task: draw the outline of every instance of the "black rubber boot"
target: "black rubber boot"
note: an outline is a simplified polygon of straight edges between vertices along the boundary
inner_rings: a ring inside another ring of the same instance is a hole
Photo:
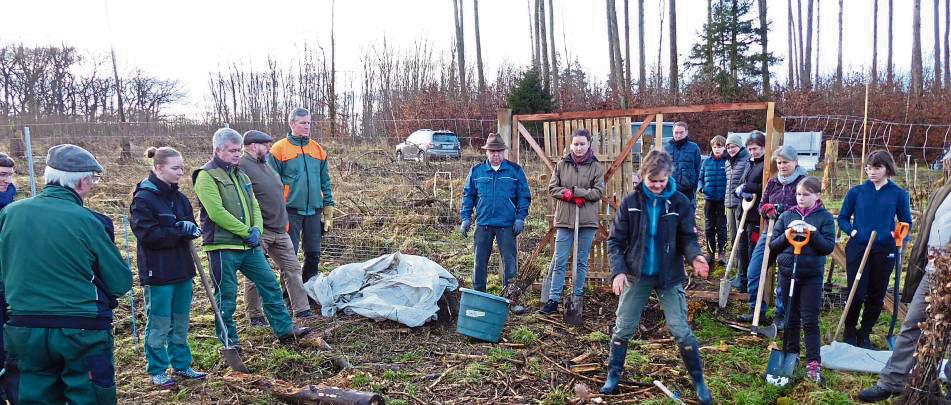
[[[853,346],[858,347],[857,332],[854,327],[845,326],[844,331],[843,338],[843,342]]]
[[[698,344],[695,342],[689,343],[679,344],[680,353],[694,386],[697,395],[698,401],[701,405],[709,405],[713,403],[711,395],[708,388],[705,383],[703,374],[702,361],[700,357]]]
[[[302,282],[306,283],[309,279],[315,276],[319,273],[319,264],[320,258],[318,253],[305,252],[305,259],[302,268]]]
[[[550,314],[554,313],[558,311],[558,302],[554,300],[549,300],[539,312],[539,313],[547,315]]]
[[[608,361],[607,374],[604,386],[599,390],[603,394],[616,394],[618,391],[618,386],[624,367],[627,350],[627,340],[616,338],[613,337],[609,345],[610,353]]]

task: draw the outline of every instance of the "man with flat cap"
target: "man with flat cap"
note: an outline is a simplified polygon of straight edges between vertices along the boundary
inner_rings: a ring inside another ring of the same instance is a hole
[[[483,148],[487,158],[484,162],[474,166],[470,170],[463,191],[460,232],[463,237],[467,237],[470,229],[473,210],[475,210],[476,228],[474,236],[474,247],[475,255],[472,288],[479,291],[486,291],[487,264],[492,251],[493,239],[497,242],[503,264],[503,288],[516,278],[516,242],[515,237],[523,231],[531,200],[531,194],[523,169],[517,164],[505,159],[506,144],[497,134],[490,133]]]
[[[101,404],[116,403],[115,371],[113,360],[112,313],[118,297],[130,291],[133,275],[110,238],[111,221],[83,206],[83,200],[99,181],[104,170],[91,153],[75,145],[64,144],[52,147],[48,152],[44,174],[45,187],[36,197],[13,202],[0,213],[0,274],[11,314],[4,333],[8,357],[5,366],[14,375],[13,392],[7,392],[12,402],[20,404]]]
[[[273,139],[269,134],[251,129],[243,134],[244,152],[238,165],[251,180],[253,192],[261,209],[264,229],[261,239],[261,245],[266,253],[274,262],[280,271],[281,282],[288,296],[291,309],[298,320],[310,319],[315,316],[310,308],[307,295],[303,287],[301,266],[288,233],[288,219],[281,178],[266,161]],[[254,284],[246,281],[245,286],[246,309],[252,326],[265,326],[266,319],[263,313],[260,296]]]

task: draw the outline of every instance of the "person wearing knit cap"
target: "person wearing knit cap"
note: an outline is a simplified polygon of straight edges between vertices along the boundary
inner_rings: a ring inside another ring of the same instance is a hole
[[[0,277],[11,315],[4,329],[7,357],[5,367],[8,400],[13,403],[36,403],[115,404],[117,400],[113,358],[112,311],[118,304],[117,298],[132,288],[132,273],[114,244],[111,220],[83,206],[83,201],[99,182],[104,169],[92,154],[79,146],[64,144],[55,146],[48,151],[44,173],[45,187],[37,196],[11,203],[0,214]]]
[[[734,190],[742,183],[742,175],[750,163],[750,155],[744,145],[742,134],[734,133],[727,136],[726,147],[727,159],[725,163],[725,168],[727,179],[724,204],[727,212],[726,219],[727,225],[728,241],[734,241],[742,212],[740,205],[742,197],[735,195]],[[739,271],[733,282],[734,288],[746,287],[746,271]],[[741,264],[738,268],[745,269]]]

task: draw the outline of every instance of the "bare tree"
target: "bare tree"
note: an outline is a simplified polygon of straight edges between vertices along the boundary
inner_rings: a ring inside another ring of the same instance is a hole
[[[624,0],[624,32],[625,38],[624,83],[624,89],[626,96],[630,94],[631,78],[631,65],[630,28],[629,5],[629,0]]]
[[[893,48],[893,0],[888,0],[888,43],[886,67],[887,71],[886,75],[886,79],[889,84],[893,83],[894,77]]]
[[[819,72],[820,66],[820,60],[821,50],[820,52],[821,36],[820,34],[821,30],[821,9],[820,0],[816,0],[816,34],[815,49],[816,53],[815,64],[815,72],[814,77],[817,84],[820,80]]]
[[[797,0],[798,18],[798,25],[797,29],[798,33],[797,40],[798,38],[798,74],[800,87],[806,88],[805,84],[808,78],[803,76],[808,76],[808,72],[805,68],[805,63],[804,50],[805,48],[803,32],[802,0]]]
[[[761,43],[761,72],[763,89],[762,90],[764,96],[768,96],[770,93],[769,59],[767,43],[768,25],[766,0],[758,0]],[[708,11],[709,9],[709,3],[708,1]]]
[[[676,11],[676,0],[669,0],[669,13],[670,47],[670,64],[669,68],[670,84],[671,89],[675,104],[679,98],[679,68],[677,46]]]
[[[878,53],[877,52],[878,47],[877,46],[878,17],[878,0],[873,0],[873,39],[872,50],[871,79],[873,84],[877,83],[878,79],[877,58]]]
[[[944,47],[944,79],[945,85],[951,87],[951,42],[949,42],[949,33],[951,33],[951,1],[945,0],[945,22]]]
[[[837,49],[837,61],[835,77],[835,85],[838,89],[842,86],[843,72],[843,35],[842,37],[843,29],[843,0],[839,0],[838,3],[839,7],[838,16],[838,26]]]
[[[807,15],[808,20],[807,27],[807,32],[805,48],[803,87],[807,89],[812,89],[812,84],[811,75],[813,29],[813,17],[814,7],[813,0],[808,0]]]
[[[797,74],[799,70],[797,59],[797,54],[795,44],[796,43],[795,36],[796,31],[793,11],[792,6],[792,0],[787,0],[787,34],[788,56],[787,66],[788,70],[788,87],[791,88],[795,87],[798,83]]]
[[[537,45],[536,36],[537,36],[536,19],[535,14],[532,10],[532,0],[526,0],[526,4],[527,8],[529,25],[528,23],[529,33],[529,37],[531,45],[532,51],[532,66],[537,69],[539,65],[538,49]]]
[[[620,100],[620,104],[622,108],[627,108],[627,102],[624,89],[622,82],[624,77],[622,59],[620,51],[620,45],[615,0],[606,0],[606,13],[608,33],[610,72],[611,87]]]
[[[479,21],[479,0],[473,0],[473,7],[474,21],[475,35],[476,57],[479,87],[480,99],[480,108],[482,105],[482,97],[486,90],[485,82],[484,69],[481,50],[480,19]]]
[[[940,28],[940,0],[934,0],[933,4],[934,14],[933,34],[934,38],[934,47],[933,45],[934,53],[934,89],[940,91],[942,87],[942,82],[941,80],[942,76],[941,63],[942,57],[941,53]]]
[[[644,0],[638,0],[638,39],[639,71],[638,90],[642,95],[646,89],[646,59],[644,33],[645,32],[644,25]]]
[[[330,59],[329,80],[327,80],[327,93],[330,137],[335,139],[337,130],[336,126],[337,112],[337,100],[335,84],[335,33],[335,0],[331,0],[331,7],[330,50],[331,48]]]
[[[546,28],[545,4],[545,0],[536,0],[538,5],[538,15],[537,13],[538,20],[537,24],[539,28],[540,48],[542,70],[541,72],[545,89],[551,89],[551,74],[549,66],[548,41],[548,36]]]
[[[551,93],[555,95],[557,100],[559,92],[559,70],[557,62],[555,42],[555,36],[554,13],[553,0],[548,0],[548,25],[550,57],[551,70],[552,74],[551,76],[552,82],[551,89]]]
[[[911,68],[910,101],[909,111],[918,106],[920,98],[923,93],[923,71],[922,58],[921,35],[921,0],[913,0],[912,43]]]
[[[534,12],[533,16],[534,34],[534,45],[536,57],[535,69],[541,72],[541,61],[542,57],[541,52],[541,28],[539,23],[540,1],[542,0],[534,0]]]
[[[465,95],[466,93],[466,79],[465,74],[466,66],[465,61],[464,26],[463,0],[452,0],[454,13],[456,41],[456,53],[458,68],[459,88],[460,94]]]

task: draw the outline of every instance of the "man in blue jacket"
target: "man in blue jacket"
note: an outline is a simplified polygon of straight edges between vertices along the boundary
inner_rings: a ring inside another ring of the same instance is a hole
[[[672,176],[678,186],[677,190],[686,196],[695,207],[696,198],[695,197],[701,165],[701,155],[699,146],[695,143],[689,140],[688,125],[683,121],[674,123],[673,134],[673,139],[664,144],[664,150],[671,155],[675,167]]]
[[[493,238],[497,241],[504,268],[503,288],[516,278],[516,236],[523,231],[531,200],[531,195],[525,174],[520,166],[505,159],[504,155],[507,147],[502,139],[494,133],[490,133],[483,148],[486,152],[487,160],[475,166],[470,170],[463,192],[460,233],[463,237],[467,237],[471,224],[471,219],[474,208],[477,225],[474,236],[475,261],[473,275],[473,290],[486,291],[487,264],[492,250]]]

